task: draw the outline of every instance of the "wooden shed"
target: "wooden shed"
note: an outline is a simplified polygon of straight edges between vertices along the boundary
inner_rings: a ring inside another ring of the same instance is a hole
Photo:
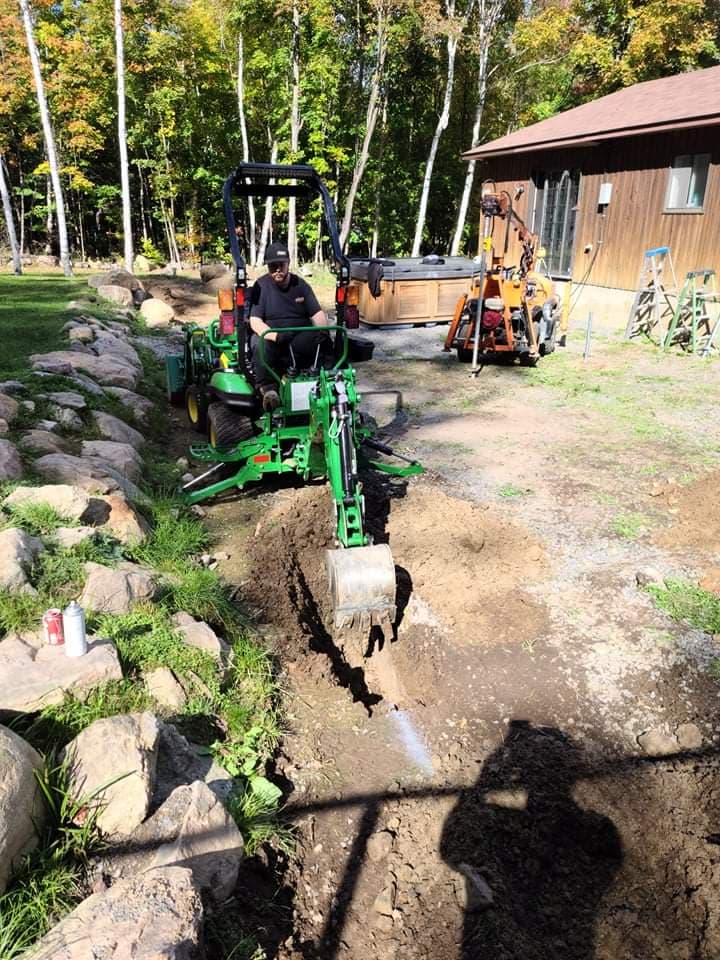
[[[482,145],[463,155],[478,160],[481,179],[493,178],[499,188],[521,196],[513,203],[518,213],[540,237],[552,276],[598,286],[634,290],[646,249],[670,246],[678,280],[688,271],[712,267],[720,274],[720,66],[710,68],[637,84]]]

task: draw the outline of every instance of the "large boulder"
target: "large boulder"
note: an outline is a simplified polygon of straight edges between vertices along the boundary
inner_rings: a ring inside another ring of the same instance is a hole
[[[107,285],[114,285],[123,287],[130,291],[142,288],[142,284],[138,278],[128,271],[121,268],[109,270],[99,274],[91,276],[87,281],[89,286],[95,288],[100,292],[100,287]]]
[[[117,386],[132,390],[136,387],[142,372],[124,357],[117,354],[105,354],[98,356],[90,352],[86,353],[75,350],[60,350],[42,354],[32,354],[29,359],[33,369],[61,375],[71,375],[84,372],[96,381],[104,385]]]
[[[83,520],[94,525],[111,535],[125,545],[136,545],[145,540],[149,532],[149,525],[138,511],[122,496],[118,494],[109,494],[99,498],[93,498]]]
[[[91,611],[118,614],[129,613],[136,604],[153,598],[157,588],[156,581],[152,573],[141,566],[130,563],[124,563],[115,568],[110,568],[89,561],[85,566],[87,578],[79,603]]]
[[[218,660],[225,656],[229,650],[228,645],[214,632],[210,626],[203,621],[196,620],[186,612],[182,611],[175,614],[172,618],[173,625],[183,642],[210,654]]]
[[[84,397],[79,393],[72,391],[56,391],[47,394],[48,398],[56,404],[62,407],[67,407],[77,411],[86,409],[87,403]]]
[[[60,437],[48,431],[36,429],[33,429],[23,434],[17,444],[19,449],[23,452],[27,454],[38,456],[55,453],[66,453],[70,449],[68,443]]]
[[[42,766],[42,759],[30,745],[15,733],[0,725],[0,896],[4,891],[12,869],[18,865],[21,857],[36,845],[38,839],[36,828],[41,825],[44,814],[44,809],[35,774]]]
[[[36,559],[45,549],[42,541],[17,528],[9,528],[0,532],[0,589],[16,592],[35,594],[36,590],[29,584],[28,575]]]
[[[226,264],[222,263],[212,263],[208,264],[205,264],[200,267],[200,276],[203,283],[207,283],[212,280],[230,272]]]
[[[136,714],[120,715],[96,720],[82,731],[66,748],[65,754],[70,763],[72,792],[76,798],[91,797],[100,803],[98,825],[105,834],[115,837],[125,837],[131,835],[147,816],[154,787],[160,730],[157,718],[150,711]]]
[[[68,338],[71,342],[90,343],[95,339],[95,335],[94,328],[89,325],[77,325],[68,330]]]
[[[10,425],[17,416],[19,409],[19,402],[6,394],[0,393],[0,418],[5,420]]]
[[[106,461],[95,458],[90,459],[63,454],[48,454],[35,461],[33,465],[34,471],[44,479],[60,483],[67,483],[79,486],[93,494],[103,494],[121,491],[130,499],[136,502],[144,502],[148,499],[137,486],[117,471]]]
[[[182,687],[172,671],[166,667],[159,667],[144,674],[144,679],[148,692],[160,706],[172,709],[181,709],[187,701],[187,697]]]
[[[0,481],[15,480],[21,479],[23,472],[22,462],[14,444],[8,440],[0,439]]]
[[[85,458],[96,458],[108,464],[114,469],[125,475],[132,481],[136,483],[140,480],[142,472],[142,460],[136,449],[128,443],[120,442],[91,440],[93,441],[83,441],[81,445],[81,456]]]
[[[83,488],[74,485],[57,484],[34,487],[18,487],[4,499],[2,506],[11,509],[21,506],[34,505],[47,505],[64,518],[80,520],[86,512],[90,503],[90,495]]]
[[[204,782],[196,781],[191,784],[177,787],[155,814],[138,828],[130,839],[127,853],[114,858],[109,869],[122,876],[131,876],[160,867],[179,866],[190,868],[201,891],[220,904],[229,897],[235,886],[244,850],[242,835],[223,804]]]
[[[156,790],[153,799],[152,805],[155,809],[166,800],[177,787],[202,780],[221,801],[226,802],[234,788],[234,782],[230,774],[215,761],[204,747],[190,743],[172,723],[161,723],[160,746],[157,770]]]
[[[77,412],[70,408],[60,406],[56,404],[48,404],[48,411],[53,418],[61,427],[70,432],[79,433],[83,431],[84,427],[83,421]]]
[[[10,634],[0,642],[0,711],[21,712],[39,711],[47,705],[61,703],[67,690],[79,696],[85,691],[111,680],[120,680],[123,676],[116,649],[111,641],[88,637],[88,654],[81,657],[66,657],[63,646],[55,646],[44,643],[41,630]]]
[[[108,301],[119,304],[122,306],[132,306],[134,302],[132,291],[125,287],[114,284],[104,284],[97,288],[99,296]]]
[[[145,322],[146,326],[150,329],[169,326],[174,318],[175,314],[173,307],[161,300],[154,298],[143,301],[140,309],[140,313]]]
[[[233,289],[234,285],[234,278],[232,272],[227,272],[226,274],[219,276],[208,281],[205,285],[205,289],[210,292],[216,293],[220,290],[224,290]]]
[[[92,411],[92,416],[98,430],[102,436],[111,441],[128,444],[138,450],[144,445],[145,439],[142,434],[118,418],[102,411]]]
[[[96,338],[92,345],[92,352],[99,356],[105,356],[109,355],[119,357],[139,370],[142,371],[142,364],[136,350],[122,337],[109,332],[101,332]]]
[[[118,882],[104,892],[92,895],[46,934],[33,948],[31,960],[89,960],[94,957],[112,960],[202,960],[204,953],[201,942],[203,910],[201,897],[190,870],[179,867],[166,867]]]
[[[141,421],[145,421],[154,407],[153,402],[146,397],[125,389],[117,387],[107,387],[107,393],[115,397],[121,402],[126,409],[130,411],[137,420]]]

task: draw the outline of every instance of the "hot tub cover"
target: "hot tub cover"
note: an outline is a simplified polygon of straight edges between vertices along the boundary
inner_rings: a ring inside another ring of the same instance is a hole
[[[390,282],[397,280],[443,279],[472,277],[479,269],[479,265],[469,258],[456,256],[441,256],[432,255],[422,258],[417,257],[399,258],[365,258],[351,259],[351,278],[367,282],[374,297],[380,296],[380,281],[384,279]]]

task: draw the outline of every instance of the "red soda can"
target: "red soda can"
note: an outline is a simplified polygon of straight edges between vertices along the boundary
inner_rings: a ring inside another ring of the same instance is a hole
[[[44,613],[42,619],[45,642],[50,645],[60,645],[64,644],[64,634],[63,629],[62,610],[55,608],[51,608]]]

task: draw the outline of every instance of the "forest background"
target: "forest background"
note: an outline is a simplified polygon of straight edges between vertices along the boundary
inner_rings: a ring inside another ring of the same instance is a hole
[[[0,0],[0,184],[4,189],[4,232],[10,240],[9,217],[22,253],[61,253],[63,212],[69,249],[75,263],[141,251],[151,260],[194,261],[223,257],[226,246],[221,207],[222,181],[240,160],[311,163],[325,180],[335,200],[345,245],[355,255],[474,252],[477,225],[470,212],[482,173],[460,157],[470,147],[633,83],[715,64],[720,61],[720,0],[398,0],[121,0],[53,0]],[[288,200],[279,200],[272,211],[272,228],[290,241],[300,260],[323,260],[329,254],[317,208],[298,210],[296,222]],[[47,126],[44,133],[28,50],[34,38],[47,102],[47,120],[54,135],[60,191],[53,188]],[[264,208],[245,212],[249,258],[260,259],[270,224]],[[127,147],[126,211],[131,231],[123,227],[122,177]]]

